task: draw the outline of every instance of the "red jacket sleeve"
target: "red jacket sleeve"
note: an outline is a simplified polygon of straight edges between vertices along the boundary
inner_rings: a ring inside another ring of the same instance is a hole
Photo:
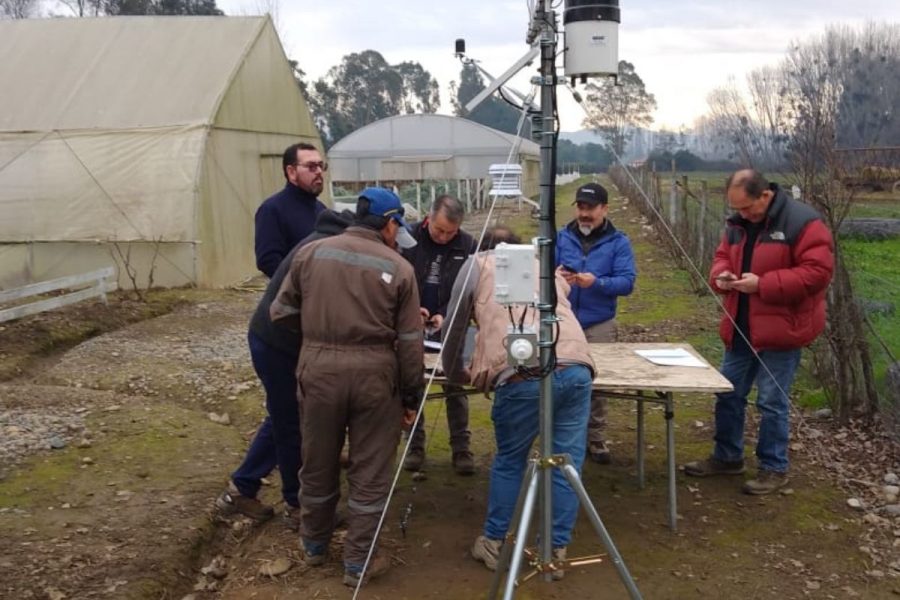
[[[730,292],[720,289],[716,284],[715,277],[724,271],[736,272],[731,263],[730,248],[727,239],[727,230],[723,234],[719,244],[715,252],[710,270],[709,278],[708,282],[712,290],[723,295]]]
[[[818,219],[809,222],[800,234],[792,249],[793,267],[768,271],[759,278],[759,295],[761,300],[768,304],[793,304],[820,293],[831,282],[834,266],[834,247],[831,233],[825,224]]]

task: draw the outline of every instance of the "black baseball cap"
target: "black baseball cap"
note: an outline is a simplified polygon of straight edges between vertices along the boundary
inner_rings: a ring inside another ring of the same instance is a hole
[[[584,202],[595,206],[601,204],[607,205],[608,201],[608,194],[606,189],[602,186],[596,183],[588,183],[578,188],[575,195],[575,200],[573,204],[580,202]]]

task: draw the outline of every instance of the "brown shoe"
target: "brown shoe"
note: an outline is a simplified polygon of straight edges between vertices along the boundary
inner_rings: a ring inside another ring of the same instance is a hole
[[[452,463],[454,471],[459,475],[466,476],[473,475],[475,472],[475,467],[474,458],[472,452],[468,450],[454,452],[452,458]]]
[[[274,516],[274,511],[272,507],[261,502],[255,498],[251,498],[241,495],[232,482],[225,491],[222,492],[215,502],[215,505],[221,515],[226,516],[239,513],[260,523],[264,522],[270,519]]]
[[[300,525],[300,520],[301,508],[298,506],[296,507],[286,504],[282,514],[282,519],[284,526],[290,530],[295,532],[299,531]]]
[[[589,455],[591,460],[597,463],[606,465],[611,463],[611,454],[609,449],[605,442],[591,442],[589,445]]]
[[[731,462],[719,460],[711,456],[706,459],[701,461],[695,461],[685,464],[684,469],[684,473],[689,476],[698,477],[704,477],[726,475],[740,475],[744,473],[744,460]]]
[[[557,548],[553,548],[552,553],[552,559],[553,563],[558,563],[567,559],[567,547],[559,547]],[[557,564],[557,568],[551,572],[551,577],[553,581],[558,581],[563,579],[565,575],[565,570],[563,566]]]
[[[379,577],[384,574],[389,570],[391,565],[390,558],[376,553],[370,561],[365,573],[363,584],[367,583],[370,579]],[[355,587],[358,585],[362,569],[362,567],[356,568],[345,566],[343,578],[343,583],[348,586]]]
[[[403,466],[404,470],[413,472],[420,471],[424,465],[425,459],[424,450],[411,448],[408,453],[404,461]]]
[[[746,481],[742,489],[745,494],[754,495],[764,495],[772,493],[784,487],[789,483],[789,479],[786,473],[772,471],[760,470],[758,473],[757,478]]]

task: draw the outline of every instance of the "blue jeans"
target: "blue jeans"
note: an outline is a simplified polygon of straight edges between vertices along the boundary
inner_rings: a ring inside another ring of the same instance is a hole
[[[232,480],[243,496],[255,498],[261,486],[261,479],[269,474],[275,466],[279,467],[282,484],[282,494],[285,502],[292,507],[299,507],[298,495],[300,487],[298,472],[301,465],[301,441],[296,377],[297,357],[275,349],[250,331],[248,338],[251,357],[254,368],[265,389],[267,416],[257,431],[243,462],[232,475]]]
[[[732,462],[742,460],[744,451],[744,428],[747,398],[755,381],[758,392],[756,405],[761,417],[756,453],[760,470],[784,473],[788,470],[789,414],[789,403],[788,394],[800,361],[801,349],[781,351],[759,351],[759,360],[743,340],[736,340],[733,348],[726,351],[720,371],[733,385],[735,391],[716,394],[715,415],[716,425],[714,457],[720,460]],[[760,358],[767,368],[761,368]]]
[[[491,471],[488,509],[483,535],[494,540],[503,539],[509,529],[530,451],[539,431],[539,381],[524,381],[502,385],[496,389],[492,412],[497,448]],[[587,367],[576,365],[552,373],[553,405],[553,452],[557,454],[568,453],[580,474],[585,457],[592,377]],[[568,546],[578,510],[578,497],[559,470],[555,469],[553,473],[552,505],[553,511],[553,547]]]

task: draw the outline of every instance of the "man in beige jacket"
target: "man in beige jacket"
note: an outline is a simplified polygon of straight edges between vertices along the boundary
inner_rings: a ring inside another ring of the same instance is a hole
[[[540,380],[519,372],[507,365],[507,354],[504,344],[510,322],[508,307],[498,304],[494,298],[495,262],[493,251],[484,251],[472,256],[461,269],[454,287],[449,310],[459,306],[456,316],[447,315],[451,324],[444,337],[443,369],[451,382],[468,383],[483,391],[495,391],[492,413],[497,449],[491,470],[488,510],[483,532],[476,540],[471,552],[473,557],[492,570],[496,569],[501,547],[510,525],[530,450],[539,430],[539,392]],[[569,453],[576,469],[581,470],[585,455],[592,380],[594,366],[584,334],[567,301],[569,287],[562,276],[556,274],[557,314],[561,319],[555,347],[556,367],[551,375],[553,394],[553,451],[557,454]],[[578,498],[560,471],[553,472],[553,554],[555,561],[564,559],[578,510]],[[471,318],[478,327],[474,351],[469,365],[463,365],[462,357],[466,328]],[[538,329],[539,314],[533,307],[513,307],[515,319]],[[507,228],[498,227],[485,236],[494,243],[518,241]],[[553,579],[562,579],[563,571],[554,571]]]

